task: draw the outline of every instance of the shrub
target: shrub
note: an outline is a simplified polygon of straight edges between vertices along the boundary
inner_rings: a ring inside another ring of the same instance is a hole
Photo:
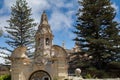
[[[114,62],[116,61],[109,63],[107,66],[108,69],[120,69],[120,62]]]
[[[2,75],[1,77],[0,75],[0,80],[11,80],[11,76],[9,75]]]
[[[109,72],[110,77],[115,78],[120,77],[120,62],[114,62],[116,61],[109,63],[107,66],[107,72]]]
[[[94,67],[91,67],[86,70],[86,75],[85,73],[84,78],[109,78],[109,74],[105,71],[103,70],[99,70]]]
[[[86,74],[88,75],[84,76],[84,78],[89,79],[93,78],[92,77],[90,74]]]

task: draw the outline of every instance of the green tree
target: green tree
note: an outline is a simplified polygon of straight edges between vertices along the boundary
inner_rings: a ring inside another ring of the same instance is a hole
[[[118,27],[118,23],[115,21],[114,20],[116,14],[115,10],[112,6],[112,2],[111,4],[110,0],[81,0],[77,2],[79,2],[79,5],[83,8],[79,8],[77,15],[77,19],[75,28],[77,29],[73,32],[78,36],[74,40],[79,42],[79,45],[83,52],[87,53],[88,55],[94,57],[90,60],[92,60],[92,64],[96,67],[100,69],[102,69],[106,63],[117,60],[120,50],[119,46],[120,44],[120,37]]]
[[[19,46],[28,46],[26,47],[31,48],[31,44],[35,43],[34,42],[34,34],[35,30],[34,32],[34,26],[37,24],[33,23],[34,20],[29,16],[33,15],[31,13],[31,7],[30,9],[28,5],[27,7],[28,2],[27,4],[26,0],[17,0],[15,6],[14,4],[11,8],[12,12],[11,10],[11,16],[9,21],[8,19],[9,26],[5,27],[7,31],[8,35],[4,37],[6,38],[7,38],[7,39],[6,43],[11,47],[14,49],[15,48]]]
[[[11,80],[11,76],[9,75],[1,75],[0,78],[0,80]]]
[[[31,18],[31,8],[29,8],[28,3],[27,4],[26,0],[16,0],[16,4],[11,7],[11,16],[9,20],[7,21],[9,24],[9,25],[5,27],[8,34],[5,35],[6,41],[6,43],[9,45],[6,47],[0,47],[2,50],[0,51],[0,55],[1,54],[5,55],[5,57],[2,56],[5,60],[8,65],[9,61],[8,58],[10,54],[16,47],[21,46],[26,46],[28,49],[29,54],[27,55],[32,55],[32,53],[30,53],[31,48],[35,47],[34,46],[34,35],[35,33],[34,26],[36,26],[36,23],[34,23],[34,19]]]

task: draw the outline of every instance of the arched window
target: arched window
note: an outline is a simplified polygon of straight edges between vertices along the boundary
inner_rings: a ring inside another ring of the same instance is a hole
[[[41,40],[41,38],[38,38],[39,43]]]
[[[50,42],[48,37],[47,39],[46,37],[46,45],[49,45],[49,41]]]

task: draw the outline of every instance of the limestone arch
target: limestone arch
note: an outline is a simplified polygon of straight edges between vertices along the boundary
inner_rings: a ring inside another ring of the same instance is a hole
[[[38,71],[34,71],[30,76],[28,80],[52,80],[52,79],[49,73],[43,70],[36,70]]]

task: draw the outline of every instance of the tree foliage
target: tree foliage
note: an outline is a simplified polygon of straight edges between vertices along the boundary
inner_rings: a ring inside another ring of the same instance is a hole
[[[11,80],[11,76],[9,75],[1,75],[0,78],[0,80]]]
[[[21,46],[26,46],[28,48],[28,52],[30,52],[31,48],[35,47],[34,46],[34,39],[35,31],[34,27],[36,26],[36,23],[34,23],[34,19],[31,18],[31,8],[29,8],[28,3],[27,4],[26,0],[16,0],[16,4],[11,7],[11,15],[9,20],[6,21],[10,24],[9,25],[5,27],[7,32],[8,33],[4,36],[6,40],[6,43],[9,45],[5,47],[0,47],[0,49],[3,49],[0,52],[3,55],[5,55],[5,57],[2,56],[4,59],[8,61],[8,57],[7,56],[11,55],[8,53],[11,53],[16,47]]]
[[[115,21],[114,20],[116,14],[115,10],[112,6],[112,2],[111,4],[110,0],[92,0],[94,1],[88,0],[80,0],[79,3],[79,5],[83,8],[79,8],[77,15],[77,19],[75,28],[77,29],[73,32],[78,36],[74,40],[79,42],[79,45],[83,52],[87,53],[88,55],[93,57],[92,60],[92,64],[98,68],[100,69],[107,63],[113,61],[118,60],[118,59],[120,55],[120,46],[119,48],[120,42],[120,38],[118,26],[118,23]]]
[[[26,46],[30,48],[31,44],[33,44],[34,40],[33,37],[34,39],[34,34],[35,30],[34,32],[34,26],[37,24],[33,23],[34,20],[29,16],[33,15],[31,13],[31,7],[30,9],[28,5],[27,7],[27,3],[26,0],[17,0],[16,3],[16,4],[11,7],[11,16],[9,20],[8,19],[9,26],[6,27],[6,28],[8,35],[4,37],[8,38],[7,39],[6,42],[10,47],[15,48],[19,46]]]

